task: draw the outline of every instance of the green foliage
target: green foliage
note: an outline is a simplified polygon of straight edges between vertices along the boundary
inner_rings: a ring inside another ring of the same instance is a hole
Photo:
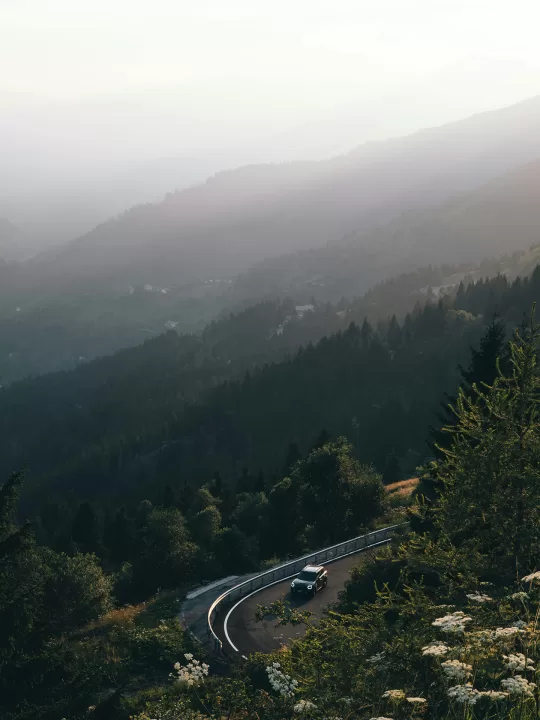
[[[362,467],[354,457],[353,448],[344,437],[336,441],[327,443],[313,450],[307,458],[296,465],[291,480],[296,489],[302,527],[313,526],[315,530],[314,545],[322,547],[359,533],[360,529],[365,528],[376,516],[381,514],[385,506],[385,495],[380,479],[370,468]]]
[[[136,590],[146,596],[160,588],[174,588],[187,583],[190,577],[197,547],[190,539],[184,518],[178,509],[172,508],[154,508],[148,513],[141,530],[137,555],[133,563],[133,580]]]
[[[457,423],[453,429],[454,441],[451,450],[447,451],[445,461],[436,471],[445,489],[437,514],[437,531],[459,546],[470,546],[487,555],[486,564],[508,579],[539,562],[540,520],[540,430],[537,414],[540,385],[538,354],[540,346],[540,329],[533,314],[528,324],[515,334],[515,338],[510,344],[510,370],[507,376],[499,376],[491,387],[475,388],[473,398],[468,398],[462,390],[457,403]]]
[[[51,633],[58,634],[68,632],[97,618],[106,613],[113,606],[111,593],[112,581],[103,571],[96,556],[87,554],[77,554],[72,557],[43,550],[43,556],[47,566],[47,575],[43,590],[43,601]]]

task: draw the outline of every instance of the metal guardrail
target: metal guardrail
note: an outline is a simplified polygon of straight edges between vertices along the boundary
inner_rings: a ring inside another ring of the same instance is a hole
[[[298,573],[308,564],[325,564],[380,544],[388,542],[392,539],[394,532],[401,525],[394,525],[343,542],[285,563],[258,575],[235,586],[219,596],[209,608],[207,617],[208,633],[213,641],[215,650],[221,652],[223,648],[222,642],[216,634],[213,628],[215,620],[223,607],[228,606],[244,597],[273,583],[293,576]]]

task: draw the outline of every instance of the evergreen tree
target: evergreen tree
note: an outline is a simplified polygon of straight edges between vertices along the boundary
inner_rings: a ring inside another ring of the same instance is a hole
[[[168,483],[165,487],[163,492],[162,503],[161,503],[163,507],[176,507],[176,495],[172,487]]]
[[[467,370],[459,365],[459,370],[462,380],[459,389],[469,398],[473,392],[473,386],[477,385],[480,389],[487,385],[492,385],[499,373],[499,369],[504,371],[507,367],[508,359],[506,347],[506,327],[498,317],[494,316],[480,341],[478,349],[471,348],[471,359]],[[453,426],[456,422],[456,416],[454,408],[457,397],[446,396],[446,402],[441,403],[442,411],[438,416],[439,427],[430,429],[430,446],[437,457],[441,457],[442,448],[448,447],[451,439],[448,433],[444,428]]]
[[[72,531],[71,535],[79,550],[86,552],[95,552],[99,550],[101,537],[98,516],[93,506],[88,502],[83,502],[79,507],[72,521]]]
[[[449,429],[453,438],[451,448],[444,451],[444,458],[435,469],[444,491],[435,512],[436,526],[439,533],[461,547],[467,547],[485,559],[485,565],[503,582],[504,577],[509,581],[522,570],[537,567],[540,560],[540,424],[538,418],[540,391],[540,366],[537,358],[540,348],[540,327],[536,322],[533,313],[527,327],[517,332],[510,346],[509,371],[496,379],[492,386],[481,389],[476,386],[471,397],[461,388],[457,403],[457,423]]]
[[[296,443],[290,443],[287,449],[285,460],[283,465],[282,472],[283,477],[288,476],[295,464],[300,460],[301,456],[298,444]]]
[[[403,479],[400,463],[397,455],[394,450],[388,455],[382,476],[382,481],[384,485],[389,485]]]

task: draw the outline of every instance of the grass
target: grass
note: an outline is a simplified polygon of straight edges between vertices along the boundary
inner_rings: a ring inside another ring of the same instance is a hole
[[[410,497],[419,483],[419,477],[415,477],[409,479],[396,482],[386,486],[386,490],[390,497],[398,496],[404,499]]]

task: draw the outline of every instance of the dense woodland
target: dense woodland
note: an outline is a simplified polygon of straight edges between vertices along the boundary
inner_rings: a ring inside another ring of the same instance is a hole
[[[394,317],[374,324],[347,316],[344,330],[310,343],[325,327],[344,320],[328,307],[285,324],[282,335],[268,339],[291,310],[286,304],[265,303],[209,326],[201,338],[170,333],[131,350],[84,365],[73,372],[54,374],[18,383],[0,392],[0,457],[4,474],[28,464],[23,506],[33,517],[47,505],[56,505],[61,518],[73,516],[82,500],[94,503],[99,511],[115,512],[121,504],[133,508],[144,499],[157,503],[168,485],[176,492],[185,487],[196,490],[218,473],[231,489],[242,474],[264,476],[267,487],[278,481],[287,450],[292,443],[305,455],[323,428],[333,437],[347,436],[359,461],[383,471],[390,456],[396,456],[405,475],[432,454],[425,441],[428,428],[437,422],[437,408],[445,393],[454,393],[460,379],[458,364],[467,365],[471,345],[476,346],[495,313],[511,328],[519,323],[524,311],[539,294],[540,270],[529,278],[510,282],[502,276],[459,287],[455,296],[417,306],[400,322]],[[304,346],[279,360],[296,343]]]
[[[0,598],[2,713],[8,720],[32,720],[62,717],[161,720],[235,718],[339,717],[364,720],[377,716],[411,720],[426,711],[433,720],[447,720],[465,712],[469,718],[527,720],[537,716],[535,675],[538,650],[538,483],[538,404],[540,331],[534,316],[525,316],[508,347],[504,323],[537,293],[540,270],[529,279],[509,284],[501,278],[459,290],[454,308],[430,304],[409,320],[418,340],[422,328],[434,335],[435,320],[445,328],[475,321],[469,309],[483,297],[487,313],[496,301],[501,316],[491,318],[465,366],[454,370],[461,383],[453,389],[455,410],[442,433],[435,427],[424,435],[434,457],[423,469],[417,497],[408,511],[412,533],[354,572],[335,612],[315,626],[307,612],[293,611],[281,602],[259,612],[308,626],[306,636],[273,657],[257,656],[226,671],[211,660],[208,675],[199,673],[191,658],[206,659],[177,623],[177,599],[193,584],[230,570],[253,569],[266,560],[330,543],[373,525],[403,517],[398,507],[390,517],[380,476],[357,459],[361,447],[320,432],[306,452],[290,442],[276,482],[263,473],[242,472],[232,486],[218,471],[199,488],[184,483],[165,487],[160,499],[118,509],[115,513],[83,500],[71,520],[60,507],[50,503],[34,524],[16,522],[17,502],[24,474],[14,472],[0,490]],[[353,328],[273,367],[289,368],[321,348],[361,348],[356,358],[388,355],[390,327],[399,328],[398,354],[408,325],[389,324],[385,341],[371,330],[366,348],[361,345],[369,327]],[[250,383],[263,382],[270,369],[210,393],[245,392]],[[399,476],[399,455],[393,450],[382,480]],[[326,370],[334,367],[341,355],[323,354]],[[166,587],[175,588],[137,605]]]

